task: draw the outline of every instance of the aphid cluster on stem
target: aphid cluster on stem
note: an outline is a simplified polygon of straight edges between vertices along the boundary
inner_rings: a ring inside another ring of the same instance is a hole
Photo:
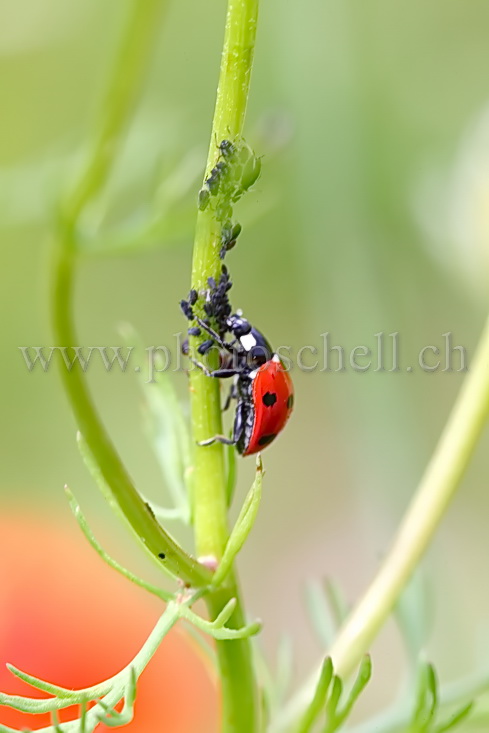
[[[220,258],[224,259],[227,252],[235,246],[237,238],[241,231],[241,224],[232,222],[233,212],[233,206],[251,187],[259,177],[261,170],[261,159],[257,157],[244,140],[232,141],[224,138],[217,146],[218,152],[218,161],[206,178],[198,196],[198,207],[203,211],[211,204],[217,220],[221,225],[221,239]]]
[[[233,225],[230,221],[223,225],[221,232],[221,242],[220,259],[224,259],[227,252],[235,246],[237,238],[241,232],[242,228],[241,224],[237,223]]]
[[[221,274],[217,283],[213,277],[208,279],[208,288],[204,291],[202,299],[203,300],[202,307],[206,317],[202,322],[205,327],[210,327],[212,322],[219,337],[223,338],[228,330],[227,320],[231,314],[232,308],[229,299],[228,293],[232,286],[232,284],[228,270],[224,264],[221,268]],[[198,299],[198,294],[196,290],[191,290],[189,294],[188,299],[180,301],[180,305],[183,312],[187,319],[198,323],[202,320],[196,316],[194,312],[194,308]],[[189,336],[197,336],[201,335],[201,328],[198,326],[193,326],[188,329]]]
[[[191,361],[209,377],[222,379],[233,378],[233,383],[223,409],[228,407],[232,400],[236,400],[236,406],[232,438],[217,435],[203,441],[199,445],[210,445],[216,441],[236,446],[239,453],[245,456],[256,453],[272,442],[288,421],[293,407],[294,392],[291,379],[282,362],[262,333],[251,325],[238,310],[233,314],[228,293],[232,286],[227,268],[223,264],[218,282],[210,276],[207,282],[208,288],[199,293],[192,289],[187,299],[181,301],[182,311],[191,324],[187,331],[190,337],[202,338],[196,349],[198,355],[204,357],[213,347],[219,350],[219,367],[211,371],[200,361],[191,356],[188,341],[183,344],[184,353],[189,354]],[[261,161],[244,140],[223,139],[218,145],[218,160],[205,180],[198,199],[199,209],[203,211],[211,206],[216,219],[221,225],[220,259],[224,259],[227,252],[234,247],[241,230],[241,224],[232,222],[233,206],[256,181],[261,173]]]

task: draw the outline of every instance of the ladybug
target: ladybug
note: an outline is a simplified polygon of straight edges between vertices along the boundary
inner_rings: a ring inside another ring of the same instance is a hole
[[[255,454],[271,443],[284,428],[292,412],[294,401],[294,391],[291,378],[279,356],[273,351],[269,343],[262,333],[255,329],[239,312],[226,318],[227,331],[235,337],[231,342],[226,342],[203,320],[195,316],[200,328],[207,332],[211,338],[199,346],[199,353],[207,353],[216,343],[221,351],[221,359],[219,368],[210,372],[202,363],[192,360],[207,376],[218,378],[234,378],[234,383],[224,408],[228,407],[233,397],[237,400],[232,439],[219,435],[200,442],[199,445],[206,446],[218,442],[236,446],[237,451],[244,456]]]

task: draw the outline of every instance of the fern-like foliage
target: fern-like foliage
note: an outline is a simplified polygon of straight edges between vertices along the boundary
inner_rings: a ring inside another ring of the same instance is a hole
[[[207,593],[207,588],[196,591],[187,590],[179,594],[172,594],[148,583],[132,573],[107,554],[95,538],[73,494],[66,488],[69,503],[77,522],[90,544],[107,564],[131,581],[167,602],[166,608],[139,652],[120,672],[100,683],[83,689],[73,690],[59,686],[31,675],[9,664],[9,671],[28,685],[50,696],[42,699],[34,697],[13,695],[0,692],[0,704],[28,714],[52,713],[53,719],[52,725],[41,729],[45,733],[92,733],[100,723],[113,727],[123,726],[132,720],[138,679],[165,637],[178,621],[183,621],[202,632],[217,640],[231,640],[244,639],[256,634],[262,626],[258,621],[237,629],[226,626],[236,607],[236,599],[231,599],[214,620],[206,620],[192,610],[192,605]],[[76,720],[60,723],[57,717],[57,711],[75,705],[80,705],[80,716]],[[0,733],[19,733],[14,729],[0,725]],[[123,705],[121,710],[116,709],[122,701]]]

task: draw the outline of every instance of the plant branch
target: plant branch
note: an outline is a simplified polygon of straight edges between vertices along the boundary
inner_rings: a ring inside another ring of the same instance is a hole
[[[484,329],[471,371],[466,378],[438,444],[400,527],[391,550],[367,592],[346,622],[331,650],[331,654],[339,674],[348,675],[368,648],[391,611],[429,544],[455,492],[468,465],[489,415],[489,318]]]
[[[489,318],[481,337],[471,370],[466,378],[438,444],[399,529],[392,548],[376,576],[359,603],[347,619],[330,651],[336,670],[344,678],[350,674],[369,647],[389,615],[431,540],[468,465],[489,415]],[[289,704],[272,728],[273,733],[289,729],[310,701],[317,677],[316,674]]]
[[[5,705],[23,713],[38,714],[52,712],[54,722],[57,718],[56,711],[75,705],[82,705],[82,719],[66,722],[53,729],[66,733],[77,733],[81,730],[94,731],[100,721],[111,726],[119,726],[127,724],[133,717],[137,681],[165,637],[179,619],[183,619],[201,631],[219,640],[245,638],[258,632],[260,624],[256,622],[240,629],[232,629],[225,625],[230,618],[237,603],[233,598],[213,621],[207,621],[190,610],[190,606],[202,595],[203,591],[198,591],[192,595],[168,602],[167,607],[138,653],[122,670],[103,682],[81,689],[75,690],[61,687],[23,672],[12,665],[6,665],[11,673],[35,689],[51,696],[46,698],[20,696],[0,693],[0,705]],[[115,705],[124,698],[124,706],[122,711],[115,710]],[[86,704],[94,701],[96,705],[86,712]],[[0,726],[0,732],[12,730]],[[54,731],[51,726],[42,731]]]
[[[165,0],[148,0],[141,2],[134,0],[124,36],[89,154],[86,163],[70,193],[62,204],[57,227],[57,244],[55,256],[52,310],[53,330],[58,344],[68,346],[78,343],[73,320],[73,305],[75,270],[78,251],[78,224],[84,209],[101,189],[109,173],[139,89],[152,45],[151,41],[158,26],[161,13],[167,4]],[[80,429],[107,485],[126,519],[142,543],[172,573],[194,586],[207,585],[211,574],[194,559],[187,555],[160,526],[136,490],[98,415],[82,374],[75,364],[73,370],[61,369],[62,379]]]

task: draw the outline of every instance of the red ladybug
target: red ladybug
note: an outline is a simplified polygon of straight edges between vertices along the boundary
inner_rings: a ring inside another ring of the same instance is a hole
[[[233,342],[226,342],[200,318],[194,316],[200,327],[210,335],[211,339],[200,345],[199,352],[204,354],[216,343],[222,352],[220,369],[209,371],[201,362],[193,362],[209,376],[217,378],[236,378],[232,388],[224,409],[230,404],[231,399],[236,398],[237,402],[232,439],[218,435],[201,442],[200,445],[210,445],[216,442],[234,445],[242,456],[253,455],[271,443],[285,426],[293,409],[294,395],[292,380],[278,355],[274,353],[265,337],[238,313],[227,318],[226,322],[227,330],[235,336]]]

